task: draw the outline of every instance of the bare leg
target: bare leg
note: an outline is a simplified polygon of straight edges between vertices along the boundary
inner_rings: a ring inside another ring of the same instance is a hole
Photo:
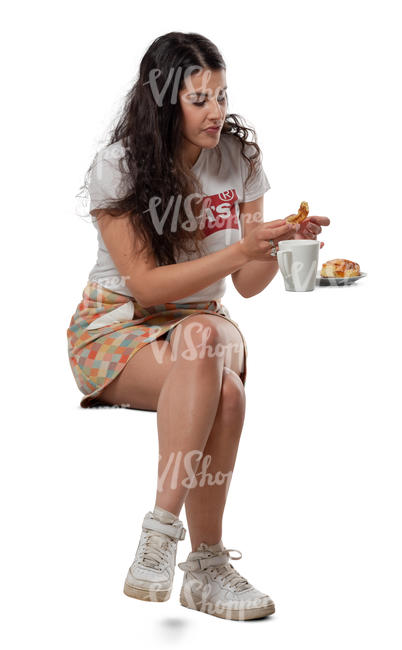
[[[231,364],[240,373],[244,351],[240,336],[234,327],[220,318],[204,315],[197,318],[205,326],[201,328],[194,326],[191,332],[191,342],[196,346],[197,354],[191,360],[182,354],[191,348],[188,339],[176,330],[172,334],[171,345],[178,355],[163,385],[157,407],[157,417],[159,440],[158,486],[155,504],[178,516],[190,490],[192,472],[197,472],[204,449],[214,424],[221,398],[223,371],[226,363]],[[223,346],[224,350],[222,354],[201,354],[200,343],[209,346],[215,352]],[[234,341],[238,343],[237,354],[231,353],[229,344]],[[243,385],[237,374],[239,382]]]
[[[157,417],[159,444],[158,485],[155,504],[179,516],[189,488],[181,483],[188,478],[188,464],[196,468],[214,422],[220,398],[224,360],[218,357],[189,360],[179,357],[175,362],[163,385],[158,402]]]
[[[202,323],[204,327],[191,332],[192,343],[199,347],[200,340],[216,352],[221,345],[227,346],[227,353],[187,359],[181,355],[189,347],[179,331],[179,326],[173,330],[170,344],[160,340],[155,341],[135,354],[120,374],[102,393],[105,403],[129,406],[136,408],[157,411],[159,441],[158,486],[155,504],[178,516],[189,492],[191,493],[186,509],[189,518],[190,534],[196,543],[197,530],[203,530],[204,542],[219,535],[225,499],[230,480],[226,479],[223,488],[206,486],[211,502],[198,521],[195,511],[197,504],[203,497],[202,487],[191,487],[191,472],[196,473],[202,469],[202,457],[212,456],[213,462],[206,470],[215,476],[216,472],[230,472],[234,465],[244,412],[244,388],[239,376],[243,366],[244,349],[240,335],[235,327],[221,318],[205,314],[186,318],[185,325]],[[167,354],[162,353],[167,344]],[[232,387],[235,379],[237,387]],[[212,501],[216,496],[216,505]],[[174,349],[177,355],[174,359]]]
[[[224,371],[221,398],[216,418],[205,448],[204,453],[197,470],[197,486],[190,489],[185,502],[186,514],[193,551],[197,549],[200,543],[215,544],[221,540],[222,534],[222,521],[223,513],[234,467],[245,414],[245,395],[243,383],[237,374],[225,367]]]

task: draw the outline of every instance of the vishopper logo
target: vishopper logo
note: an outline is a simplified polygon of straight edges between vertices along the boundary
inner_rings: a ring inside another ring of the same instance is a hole
[[[114,291],[118,293],[120,288],[126,287],[126,280],[130,279],[131,275],[122,275],[118,274],[106,278],[102,278],[102,285],[98,282],[100,278],[98,276],[94,276],[91,281],[97,283],[90,296],[89,297],[85,296],[83,299],[83,304],[85,308],[95,308],[103,311],[105,305],[104,290]]]
[[[250,598],[238,597],[241,591],[237,592],[234,587],[233,599],[230,598],[231,589],[227,587],[223,590],[218,582],[214,583],[214,578],[207,574],[206,575],[207,582],[190,577],[185,577],[181,591],[180,598],[186,602],[187,606],[193,609],[231,620],[246,620],[248,611],[261,607],[261,602],[259,598]],[[197,571],[204,574],[206,569]]]
[[[144,214],[149,212],[151,217],[152,223],[156,231],[159,235],[163,234],[164,228],[170,212],[173,206],[173,215],[170,222],[170,226],[171,232],[177,232],[178,218],[180,210],[180,206],[184,197],[180,194],[175,197],[173,194],[169,199],[168,203],[163,213],[160,218],[157,209],[162,202],[161,197],[153,195],[148,202],[149,208],[144,210]],[[197,226],[197,219],[193,212],[191,205],[195,198],[198,202],[203,200],[203,196],[198,193],[191,193],[185,197],[183,205],[184,212],[189,221],[185,222],[181,224],[182,228],[189,231],[196,230]]]
[[[165,345],[161,346],[151,346],[155,360],[160,364],[163,364],[164,355],[167,350],[171,351],[171,357],[172,361],[176,361],[179,357],[179,349],[182,341],[184,342],[180,353],[180,357],[188,361],[198,359],[218,357],[224,358],[225,364],[233,368],[233,355],[242,353],[242,346],[234,341],[229,341],[229,343],[218,342],[214,345],[208,343],[208,338],[211,332],[211,327],[203,325],[201,322],[194,321],[190,323],[178,323],[175,328],[177,332],[171,345],[168,341],[164,341]],[[192,338],[194,332],[201,333],[201,340],[197,345]]]
[[[207,471],[212,461],[212,455],[206,454],[203,458],[203,451],[196,449],[188,451],[184,454],[180,449],[178,452],[171,452],[164,468],[162,462],[162,455],[159,455],[159,471],[158,476],[157,491],[162,493],[166,485],[166,478],[170,473],[170,480],[168,488],[172,490],[177,489],[178,485],[191,489],[196,487],[213,486],[215,485],[220,486],[226,484],[225,494],[227,494],[230,484],[233,472],[231,471],[225,473],[219,470],[212,474]],[[193,462],[200,471],[196,472],[193,466]],[[183,476],[183,469],[185,473],[184,477],[179,480],[179,476]]]
[[[101,185],[104,180],[107,181],[111,175],[115,175],[119,170],[118,161],[123,158],[123,167],[126,173],[130,173],[124,156],[124,149],[120,143],[117,142],[110,145],[104,144],[107,149],[106,155],[100,160],[98,158],[99,152],[98,152],[92,174],[94,179]],[[112,198],[117,198],[117,194],[113,194],[113,188],[110,188],[112,192]]]
[[[239,230],[239,216],[238,197],[235,187],[218,194],[204,196],[199,193],[191,193],[183,200],[183,195],[171,196],[162,215],[158,215],[158,208],[162,202],[161,197],[154,195],[148,200],[149,208],[143,212],[150,213],[153,226],[158,234],[162,236],[170,211],[174,209],[169,225],[172,232],[177,232],[179,211],[182,203],[185,215],[189,219],[180,225],[184,230],[193,231],[198,227],[205,232],[205,237],[220,231]],[[192,207],[192,203],[195,199],[197,203],[202,202],[200,215],[195,217]],[[230,242],[230,233],[225,232],[225,238]]]
[[[238,196],[235,189],[230,189],[225,192],[209,196],[207,204],[205,204],[205,235],[207,236],[220,231],[231,229],[239,230],[239,224],[238,215],[236,209],[236,205],[238,201]]]
[[[282,265],[282,271],[285,281],[288,286],[293,287],[298,291],[305,291],[316,276],[317,268],[317,260],[313,260],[309,269],[308,265],[301,261],[296,261],[292,262],[290,270],[287,265]]]
[[[114,275],[103,279],[102,282],[102,286],[109,290],[114,291],[125,286],[125,281],[130,278],[130,275]]]
[[[200,90],[204,95],[211,94],[212,90],[207,85],[212,75],[210,69],[203,69],[202,66],[193,65],[185,68],[181,66],[174,68],[170,68],[168,72],[165,80],[158,83],[157,80],[162,77],[163,73],[161,69],[157,68],[152,68],[148,74],[148,80],[142,83],[144,86],[149,84],[152,96],[158,106],[162,107],[166,93],[171,88],[170,96],[166,99],[173,105],[177,104],[182,71],[184,70],[183,78],[188,94],[196,92],[192,82],[192,75],[198,73],[202,72],[201,77],[202,81]],[[183,94],[183,100],[187,103],[194,103],[191,99]],[[160,89],[161,82],[164,83]]]
[[[108,408],[132,408],[130,403],[118,403],[116,404],[107,404]],[[104,405],[92,406],[91,404],[91,408],[104,408]]]

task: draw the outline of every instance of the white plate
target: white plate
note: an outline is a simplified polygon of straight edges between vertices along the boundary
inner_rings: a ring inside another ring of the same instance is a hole
[[[340,286],[349,285],[363,277],[367,277],[367,273],[361,272],[359,276],[343,277],[327,278],[321,277],[319,274],[316,278],[316,286]]]

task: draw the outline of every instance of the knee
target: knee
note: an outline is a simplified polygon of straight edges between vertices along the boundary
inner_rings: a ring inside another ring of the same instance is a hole
[[[238,374],[228,367],[224,366],[222,378],[222,385],[219,406],[221,412],[221,416],[227,421],[239,420],[244,418],[246,400],[244,386]]]
[[[187,323],[180,328],[180,324],[177,328],[177,336],[175,333],[175,340],[178,339],[177,348],[180,356],[186,359],[197,360],[224,358],[224,348],[222,342],[222,336],[219,330],[218,324],[203,315],[189,318]]]

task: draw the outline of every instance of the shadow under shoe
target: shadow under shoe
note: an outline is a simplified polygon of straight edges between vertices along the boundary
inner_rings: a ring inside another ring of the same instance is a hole
[[[235,570],[229,559],[236,560],[241,559],[242,553],[235,549],[226,549],[221,540],[218,544],[209,546],[205,543],[201,543],[197,550],[190,553],[186,562],[178,563],[178,567],[184,571],[183,583],[180,594],[180,605],[219,617],[234,620],[247,620],[265,617],[275,612],[275,605],[269,595],[263,593],[255,588]],[[234,557],[230,555],[231,550],[240,553],[240,557]]]
[[[182,522],[177,518],[169,523],[165,523],[157,518],[153,512],[148,512],[144,517],[141,534],[134,561],[130,567],[126,577],[123,591],[128,596],[146,601],[159,602],[168,600],[171,594],[176,561],[177,541],[185,539],[186,531]]]

